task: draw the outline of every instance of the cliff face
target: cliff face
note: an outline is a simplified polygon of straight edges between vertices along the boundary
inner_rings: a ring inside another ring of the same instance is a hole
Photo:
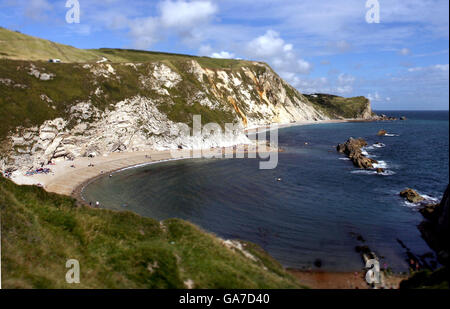
[[[177,133],[186,124],[192,129],[192,115],[202,115],[202,124],[214,122],[223,127],[225,123],[232,123],[247,128],[274,123],[288,123],[297,121],[329,119],[324,112],[320,111],[300,93],[285,82],[265,64],[245,61],[235,63],[231,67],[213,68],[203,66],[193,58],[174,61],[162,61],[142,63],[51,64],[42,62],[0,60],[0,89],[3,95],[0,99],[0,103],[3,107],[2,140],[2,153],[0,168],[4,170],[27,169],[45,164],[49,161],[91,155],[96,156],[115,151],[138,151],[150,149],[194,148],[224,146],[248,142],[243,130],[237,130],[227,135],[208,133],[186,137]]]
[[[441,263],[448,266],[449,261],[450,241],[450,213],[449,215],[450,186],[448,185],[444,193],[444,195],[441,201],[438,205],[434,205],[426,206],[420,210],[426,220],[419,225],[419,229],[421,232],[423,237],[432,249],[436,252]]]

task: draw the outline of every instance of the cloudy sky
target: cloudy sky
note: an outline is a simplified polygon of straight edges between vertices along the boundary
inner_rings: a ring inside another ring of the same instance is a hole
[[[369,10],[366,6],[367,0],[150,0],[78,0],[81,9],[80,23],[67,24],[66,19],[66,0],[0,0],[0,26],[81,48],[98,48],[102,47],[133,48],[216,57],[239,58],[265,61],[275,69],[282,77],[302,92],[307,93],[321,92],[347,96],[363,95],[371,99],[374,109],[382,110],[397,109],[449,109],[449,0],[369,0],[379,3],[379,23],[367,23],[366,16]]]

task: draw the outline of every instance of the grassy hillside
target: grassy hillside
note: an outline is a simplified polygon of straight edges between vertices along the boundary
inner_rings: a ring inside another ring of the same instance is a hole
[[[34,37],[13,31],[8,30],[0,27],[0,57],[12,59],[41,60],[47,60],[51,58],[58,58],[66,62],[85,62],[98,60],[100,59],[96,53],[91,51],[83,50],[70,46],[56,43],[46,40]]]
[[[218,59],[206,57],[200,57],[178,54],[125,49],[114,49],[110,48],[92,49],[79,49],[74,47],[27,35],[0,27],[0,58],[4,58],[18,60],[41,61],[48,61],[49,59],[58,58],[64,62],[75,63],[84,63],[95,62],[105,57],[111,62],[117,63],[126,62],[139,62],[174,61],[194,59],[198,61],[202,66],[210,68],[238,68],[244,65],[248,65],[250,61],[230,59]]]
[[[312,104],[317,108],[322,111],[326,114],[331,118],[337,118],[341,117],[346,118],[356,118],[363,113],[369,104],[369,100],[363,96],[348,98],[333,95],[325,94],[314,94],[310,95],[305,95]]]
[[[19,186],[0,176],[1,243],[2,251],[2,288],[184,288],[187,281],[192,280],[194,288],[300,288],[294,278],[287,274],[279,264],[255,245],[243,242],[245,250],[256,258],[256,262],[247,258],[240,250],[226,248],[218,238],[185,221],[174,219],[167,220],[161,223],[153,219],[141,217],[131,212],[117,212],[77,205],[74,199],[60,195],[48,193],[39,187],[31,186]],[[64,281],[67,270],[64,265],[68,259],[78,259],[81,268],[80,284],[68,284]]]

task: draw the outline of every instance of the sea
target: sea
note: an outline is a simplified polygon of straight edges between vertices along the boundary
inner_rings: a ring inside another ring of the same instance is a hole
[[[253,242],[259,245],[283,265],[290,268],[346,272],[361,270],[364,265],[355,246],[366,245],[382,259],[384,266],[398,272],[408,271],[408,253],[432,258],[434,254],[422,238],[417,226],[423,219],[418,211],[419,205],[406,202],[398,193],[406,188],[414,188],[430,202],[439,202],[449,181],[449,111],[375,111],[392,116],[406,116],[407,120],[316,124],[289,127],[278,130],[278,143],[285,151],[279,153],[276,169],[259,169],[260,158],[200,159],[175,160],[128,169],[95,180],[85,187],[82,194],[86,201],[99,201],[102,207],[132,212],[159,220],[178,218],[187,220],[224,239],[239,239]],[[357,169],[343,154],[336,152],[336,144],[345,142],[349,137],[363,137],[369,144],[364,149],[367,156],[374,158],[385,171],[379,175],[374,171]],[[387,136],[376,136],[380,128],[388,132]]]

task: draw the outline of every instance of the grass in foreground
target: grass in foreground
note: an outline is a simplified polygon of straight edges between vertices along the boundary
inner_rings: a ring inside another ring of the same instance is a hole
[[[130,212],[121,212],[78,206],[73,198],[46,192],[41,188],[34,186],[19,186],[0,176],[0,197],[2,248],[2,288],[185,288],[187,280],[192,280],[193,288],[300,288],[299,284],[272,258],[256,245],[245,242],[245,250],[256,257],[256,261],[246,258],[241,251],[225,247],[220,239],[183,220],[169,219],[161,223],[150,218],[145,218]],[[77,259],[80,264],[81,275],[79,284],[67,284],[64,276],[68,270],[65,266],[67,259]]]

